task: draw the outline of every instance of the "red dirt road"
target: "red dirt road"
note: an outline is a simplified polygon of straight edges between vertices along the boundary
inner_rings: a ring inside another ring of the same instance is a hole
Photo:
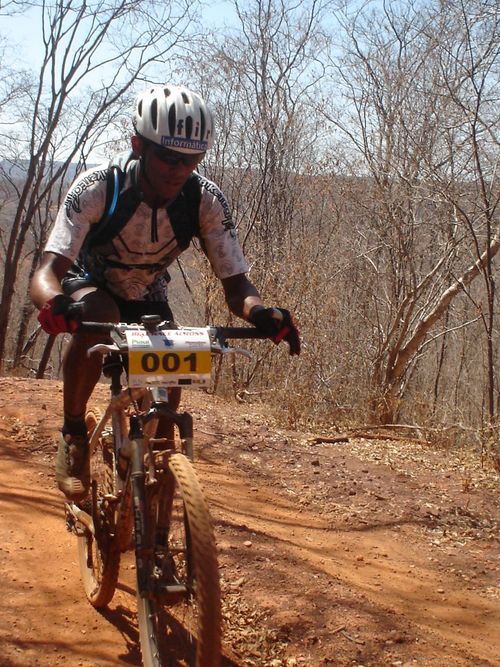
[[[198,472],[206,490],[215,523],[224,593],[226,666],[296,667],[346,666],[491,667],[500,665],[500,606],[499,479],[492,470],[481,468],[476,457],[432,448],[424,443],[354,439],[334,445],[311,445],[310,434],[279,430],[260,417],[256,426],[248,406],[227,403],[199,392],[185,397],[198,429]],[[0,566],[3,602],[0,617],[0,667],[140,665],[133,585],[133,560],[125,556],[119,588],[108,610],[100,614],[87,603],[80,582],[75,539],[65,530],[62,499],[53,480],[54,437],[60,420],[60,383],[0,377]]]

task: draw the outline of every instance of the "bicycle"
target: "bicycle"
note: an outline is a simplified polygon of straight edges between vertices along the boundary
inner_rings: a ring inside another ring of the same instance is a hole
[[[193,417],[188,413],[175,411],[168,403],[168,390],[172,387],[204,387],[210,383],[212,355],[232,352],[250,355],[248,351],[228,346],[227,338],[265,338],[254,329],[247,327],[226,328],[222,327],[187,328],[160,321],[156,315],[141,317],[141,324],[123,324],[82,322],[78,331],[107,333],[112,344],[98,344],[89,349],[89,354],[103,354],[103,374],[110,379],[111,398],[103,414],[92,407],[86,414],[91,466],[91,497],[79,505],[68,501],[65,506],[67,526],[77,536],[81,577],[87,598],[94,607],[101,608],[110,603],[117,585],[121,554],[133,548],[135,552],[137,588],[136,592],[140,647],[144,667],[162,667],[168,664],[218,667],[221,654],[221,599],[216,547],[209,511],[193,466]],[[155,437],[160,414],[171,419],[177,427],[179,443]],[[122,386],[123,373],[128,381]]]

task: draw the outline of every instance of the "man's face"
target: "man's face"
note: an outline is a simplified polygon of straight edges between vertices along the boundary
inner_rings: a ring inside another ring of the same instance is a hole
[[[191,173],[202,160],[205,153],[191,155],[180,153],[152,143],[143,141],[142,151],[144,170],[144,175],[155,199],[164,200],[171,200],[178,194]]]

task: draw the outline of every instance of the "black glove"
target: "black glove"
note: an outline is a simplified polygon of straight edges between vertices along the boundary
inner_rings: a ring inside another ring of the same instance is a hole
[[[269,337],[276,345],[284,339],[289,345],[290,351],[290,355],[300,355],[301,347],[299,332],[297,327],[293,321],[289,311],[281,308],[265,308],[262,306],[254,306],[250,314],[250,320],[261,333]]]
[[[69,296],[62,294],[58,294],[47,302],[38,314],[38,319],[43,329],[48,333],[54,335],[66,332],[74,333],[77,329],[79,324],[78,312],[82,310],[76,307],[76,302]]]

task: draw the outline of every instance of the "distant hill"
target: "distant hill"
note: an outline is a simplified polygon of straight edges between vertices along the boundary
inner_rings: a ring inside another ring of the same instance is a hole
[[[27,160],[22,160],[14,162],[8,159],[0,159],[0,181],[3,180],[5,175],[17,182],[22,181],[26,173],[28,162]],[[77,163],[71,163],[68,168],[66,178],[66,180],[73,180],[76,174],[77,167]],[[88,164],[87,169],[95,165],[93,164]],[[62,162],[56,163],[55,166],[62,165]]]

